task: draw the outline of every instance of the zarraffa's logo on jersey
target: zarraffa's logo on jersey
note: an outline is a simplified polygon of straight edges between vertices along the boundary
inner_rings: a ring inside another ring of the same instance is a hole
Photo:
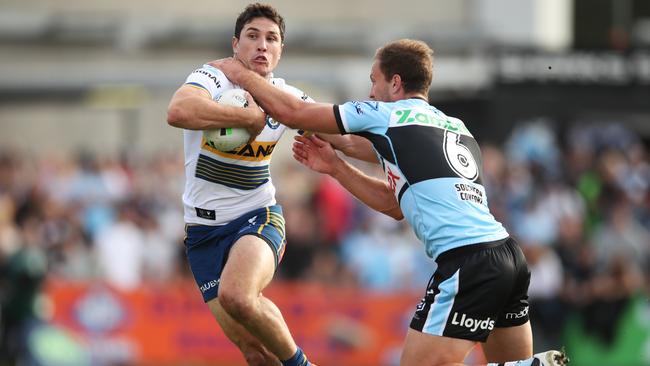
[[[454,132],[459,134],[471,136],[471,134],[462,121],[456,118],[447,116],[440,112],[423,108],[412,108],[408,109],[397,109],[392,111],[390,119],[390,127],[399,127],[413,124],[430,126],[439,128]]]

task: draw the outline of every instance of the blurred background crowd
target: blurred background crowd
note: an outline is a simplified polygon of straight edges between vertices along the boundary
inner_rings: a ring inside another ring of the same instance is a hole
[[[482,146],[485,185],[491,210],[523,247],[532,272],[530,298],[536,350],[561,347],[607,357],[616,352],[632,366],[650,363],[650,157],[650,55],[650,7],[647,2],[630,0],[468,1],[412,1],[408,17],[393,4],[362,1],[355,5],[340,1],[308,11],[285,1],[273,2],[287,20],[286,50],[277,73],[321,101],[335,102],[366,98],[370,61],[375,48],[394,38],[411,37],[425,39],[436,51],[436,71],[429,101],[445,112],[463,119]],[[57,4],[33,0],[2,2],[0,13],[0,365],[12,365],[29,358],[25,334],[35,322],[47,322],[55,305],[42,291],[51,279],[75,282],[103,282],[123,291],[192,279],[184,257],[181,195],[184,183],[181,131],[165,125],[166,103],[188,73],[208,59],[230,56],[229,42],[236,15],[248,2],[220,4],[205,1],[184,9],[177,5],[164,6],[155,23],[146,16],[153,2],[104,4],[76,1]],[[291,160],[289,135],[275,152],[271,173],[285,212],[288,247],[274,281],[315,283],[412,297],[415,306],[435,267],[406,223],[393,221],[366,208],[328,177],[315,174]],[[355,161],[364,171],[380,173],[376,167]],[[598,351],[584,345],[592,339]],[[503,23],[505,11],[515,12]]]

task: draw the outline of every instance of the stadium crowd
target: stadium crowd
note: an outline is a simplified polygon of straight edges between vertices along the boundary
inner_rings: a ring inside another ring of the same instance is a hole
[[[650,291],[650,162],[644,141],[623,126],[615,123],[576,123],[561,131],[553,122],[542,119],[519,125],[501,146],[482,142],[487,194],[492,211],[522,245],[532,272],[530,291],[531,315],[538,349],[560,344],[562,325],[572,314],[582,314],[588,331],[608,343],[615,337],[617,320],[631,298]],[[145,283],[172,281],[190,276],[183,252],[183,230],[181,196],[184,180],[182,154],[177,151],[162,151],[151,157],[141,155],[101,156],[81,152],[73,156],[60,155],[30,156],[21,151],[0,150],[0,284],[2,352],[5,358],[21,349],[14,336],[37,312],[39,289],[48,276],[85,281],[103,280],[125,291]],[[272,167],[279,202],[285,207],[288,247],[276,278],[283,280],[315,281],[338,286],[357,286],[378,291],[422,291],[436,264],[423,256],[423,250],[409,227],[365,208],[332,180],[292,163]]]

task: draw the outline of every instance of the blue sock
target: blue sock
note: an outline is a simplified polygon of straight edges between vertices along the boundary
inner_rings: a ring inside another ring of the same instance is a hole
[[[305,355],[300,347],[298,347],[296,352],[290,359],[282,361],[281,362],[283,366],[310,366],[311,364],[307,359],[306,355]]]

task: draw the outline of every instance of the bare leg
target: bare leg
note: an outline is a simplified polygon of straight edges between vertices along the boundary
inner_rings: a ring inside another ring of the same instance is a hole
[[[253,366],[280,365],[278,358],[266,349],[259,340],[249,333],[244,327],[229,316],[222,308],[217,298],[207,302],[210,310],[220,325],[225,334],[241,351],[248,365]]]
[[[409,329],[407,335],[400,366],[464,366],[463,361],[476,342],[466,340],[430,335]],[[483,346],[489,365],[507,362],[509,364],[527,360],[532,363],[532,334],[529,322],[520,326],[494,329]],[[568,364],[568,359],[562,352],[554,351],[547,351],[534,356],[541,361],[543,365],[564,365]]]
[[[400,363],[401,366],[459,366],[464,365],[463,361],[476,342],[472,341],[432,335],[416,331],[409,328],[407,334],[405,344]]]
[[[228,259],[221,276],[218,298],[220,305],[227,314],[254,336],[271,352],[281,360],[289,359],[296,352],[297,347],[284,320],[276,306],[269,300],[261,296],[261,291],[268,285],[272,278],[275,270],[274,257],[271,249],[266,242],[256,236],[246,235],[237,241],[231,250]]]
[[[517,326],[504,328],[496,328],[492,330],[485,344],[483,344],[483,348],[487,361],[494,363],[502,363],[507,361],[524,360],[533,356],[533,344],[531,327],[529,321],[521,326]]]

